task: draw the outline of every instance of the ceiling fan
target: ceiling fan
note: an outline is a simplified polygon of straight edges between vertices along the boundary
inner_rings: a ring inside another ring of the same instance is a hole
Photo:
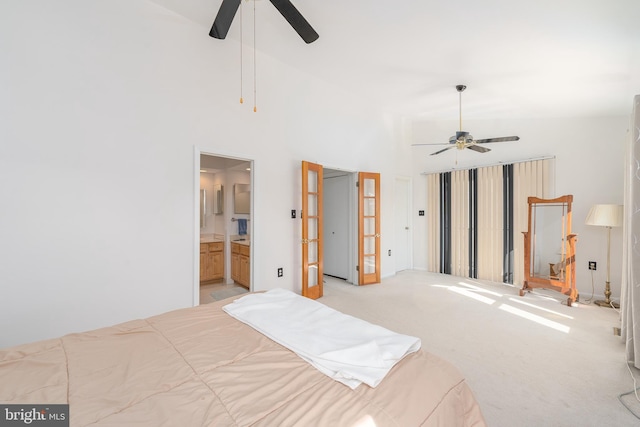
[[[423,144],[413,144],[414,146],[429,145],[451,145],[449,146],[430,154],[432,155],[436,155],[455,147],[460,150],[467,148],[480,153],[485,153],[492,150],[478,144],[483,144],[501,142],[517,141],[521,138],[517,136],[512,136],[474,140],[472,135],[467,132],[462,130],[462,113],[461,100],[462,92],[466,89],[466,85],[457,85],[456,88],[460,95],[460,129],[455,135],[450,137],[449,143]]]
[[[289,0],[270,0],[271,2],[282,15],[307,44],[311,43],[320,37],[317,33]],[[225,39],[238,8],[242,0],[223,0],[219,10],[209,34],[212,38]]]

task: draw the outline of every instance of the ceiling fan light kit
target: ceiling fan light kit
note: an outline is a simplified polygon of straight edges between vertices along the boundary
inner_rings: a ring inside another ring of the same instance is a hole
[[[436,155],[455,147],[460,150],[462,150],[466,148],[479,153],[485,153],[492,150],[488,148],[477,144],[483,144],[501,142],[517,141],[521,138],[517,136],[502,137],[474,140],[473,136],[468,132],[462,130],[462,92],[468,87],[465,85],[460,84],[455,86],[459,94],[459,116],[460,130],[456,131],[455,135],[449,138],[449,143],[423,144],[413,144],[414,146],[433,145],[450,145],[445,148],[432,153],[431,156]]]

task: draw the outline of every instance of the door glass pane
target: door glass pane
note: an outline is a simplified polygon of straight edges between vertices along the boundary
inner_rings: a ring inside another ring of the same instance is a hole
[[[365,262],[364,268],[365,274],[370,274],[375,273],[375,256],[365,256],[364,259],[364,264]]]
[[[375,216],[375,198],[365,198],[364,201],[364,216]]]
[[[308,174],[308,189],[307,187],[308,192],[317,192],[318,184],[318,179],[317,172],[313,171],[309,171]]]
[[[367,254],[375,254],[375,237],[365,237],[364,240],[364,253]]]
[[[306,237],[310,240],[319,238],[318,237],[318,219],[316,218],[310,218],[307,220],[308,226],[308,237]]]
[[[308,262],[311,263],[316,263],[318,260],[317,241],[310,241],[308,244]]]
[[[308,275],[308,286],[310,287],[318,285],[318,272],[317,265],[311,265],[309,266]]]
[[[375,180],[373,179],[365,179],[364,186],[364,196],[367,197],[375,197]]]
[[[367,235],[375,235],[375,231],[376,219],[374,218],[364,218],[364,234]]]
[[[315,195],[309,194],[308,197],[308,209],[307,216],[317,216],[317,211],[318,213],[317,206],[317,196]]]
[[[380,242],[379,238],[380,228],[380,220],[378,216],[380,207],[379,199],[380,183],[380,175],[376,173],[371,173],[361,172],[359,175],[359,187],[358,196],[359,200],[358,225],[358,233],[359,243],[358,258],[360,266],[358,279],[360,284],[367,284],[378,283],[380,280]]]
[[[322,186],[322,165],[302,161],[302,200],[303,209],[301,213],[302,223],[302,249],[304,257],[302,261],[302,295],[313,299],[321,297],[323,284],[322,277],[322,259],[323,255],[320,251],[322,244]]]

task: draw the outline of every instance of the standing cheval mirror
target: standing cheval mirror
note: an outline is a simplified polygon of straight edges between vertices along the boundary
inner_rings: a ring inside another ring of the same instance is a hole
[[[552,289],[568,296],[567,305],[571,306],[573,302],[577,300],[578,294],[575,285],[575,244],[577,240],[577,235],[571,233],[571,216],[572,194],[552,199],[543,199],[535,197],[528,197],[528,231],[524,233],[524,282],[519,296],[524,296],[525,291],[530,291],[535,288],[543,288]]]

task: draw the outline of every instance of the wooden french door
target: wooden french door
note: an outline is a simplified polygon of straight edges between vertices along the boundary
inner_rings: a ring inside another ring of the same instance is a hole
[[[358,256],[359,261],[358,270],[358,281],[359,285],[380,283],[380,173],[375,173],[359,172],[358,197],[359,208],[358,215],[358,247],[359,245]]]
[[[322,243],[323,229],[323,170],[322,165],[302,161],[302,210],[301,214],[302,224],[302,263],[303,267],[302,282],[302,295],[314,299],[322,297],[323,293],[323,247]]]

